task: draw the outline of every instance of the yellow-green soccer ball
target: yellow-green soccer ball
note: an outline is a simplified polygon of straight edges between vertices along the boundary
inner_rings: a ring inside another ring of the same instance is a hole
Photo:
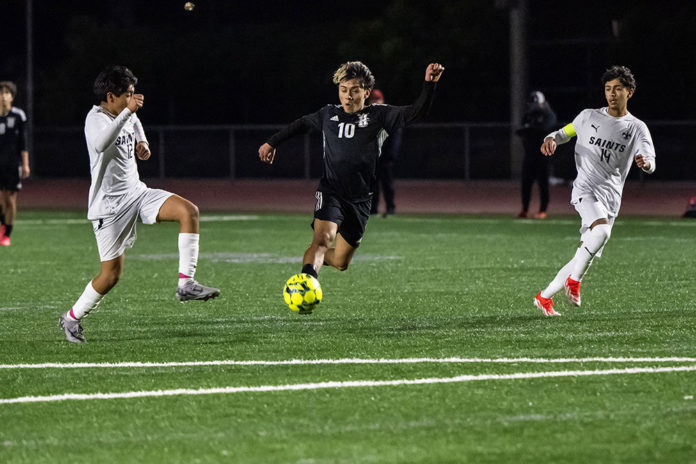
[[[321,287],[318,280],[309,274],[302,273],[294,275],[287,280],[283,292],[284,300],[291,310],[300,314],[311,314],[314,309],[320,302],[323,295]]]

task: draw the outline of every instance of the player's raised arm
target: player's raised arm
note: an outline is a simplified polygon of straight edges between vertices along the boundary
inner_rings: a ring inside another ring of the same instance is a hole
[[[444,71],[445,67],[438,63],[431,63],[426,67],[425,78],[425,82],[438,82]]]

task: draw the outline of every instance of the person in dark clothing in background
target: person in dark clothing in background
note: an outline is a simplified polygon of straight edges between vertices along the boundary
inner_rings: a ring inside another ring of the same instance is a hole
[[[518,215],[519,218],[528,218],[532,187],[534,182],[538,183],[540,195],[540,203],[539,212],[533,216],[539,219],[547,218],[546,212],[550,198],[549,191],[550,159],[539,152],[539,141],[543,139],[556,124],[557,118],[555,113],[541,91],[532,91],[529,96],[521,128],[515,132],[523,139],[525,154],[522,169],[522,209]]]
[[[380,193],[381,191],[385,202],[385,210],[383,217],[394,214],[395,210],[394,166],[400,150],[403,132],[403,128],[396,128],[389,136],[382,146],[381,154],[378,160],[376,177],[376,181],[373,188],[373,193],[371,209],[371,214],[378,214]],[[375,105],[383,105],[385,102],[383,92],[374,88],[369,98],[369,103]]]

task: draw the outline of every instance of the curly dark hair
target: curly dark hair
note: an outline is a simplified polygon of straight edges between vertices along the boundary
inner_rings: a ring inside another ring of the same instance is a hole
[[[111,65],[104,69],[97,77],[94,82],[93,91],[99,102],[103,102],[107,101],[107,94],[110,92],[118,97],[128,90],[130,85],[136,86],[138,80],[131,70],[124,66],[118,65]]]
[[[373,88],[375,84],[375,79],[371,71],[366,65],[359,61],[350,61],[341,65],[335,72],[333,76],[333,80],[334,84],[338,84],[342,81],[346,80],[357,79],[361,82],[362,87],[369,90]]]
[[[630,89],[636,90],[636,82],[635,78],[633,74],[629,68],[624,66],[614,65],[606,70],[602,77],[602,83],[603,85],[612,80],[617,79],[621,82],[622,85]]]

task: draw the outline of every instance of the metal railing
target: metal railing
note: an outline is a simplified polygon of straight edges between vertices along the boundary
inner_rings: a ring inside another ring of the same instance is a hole
[[[138,165],[143,178],[306,178],[319,178],[322,168],[322,134],[312,133],[290,139],[279,147],[276,162],[271,166],[259,162],[257,152],[259,146],[273,133],[284,126],[279,124],[249,125],[236,124],[232,125],[153,125],[145,127],[153,154],[151,159]],[[405,130],[397,163],[397,177],[404,178],[449,179],[510,179],[512,175],[510,164],[510,125],[506,122],[454,122],[450,123],[426,123],[410,126]],[[34,134],[33,172],[40,177],[89,177],[89,166],[82,127],[36,127]],[[658,153],[658,169],[656,176],[664,180],[696,180],[696,159],[691,138],[696,128],[696,121],[648,121]],[[570,178],[574,176],[572,144],[562,145],[553,160],[555,176]]]

